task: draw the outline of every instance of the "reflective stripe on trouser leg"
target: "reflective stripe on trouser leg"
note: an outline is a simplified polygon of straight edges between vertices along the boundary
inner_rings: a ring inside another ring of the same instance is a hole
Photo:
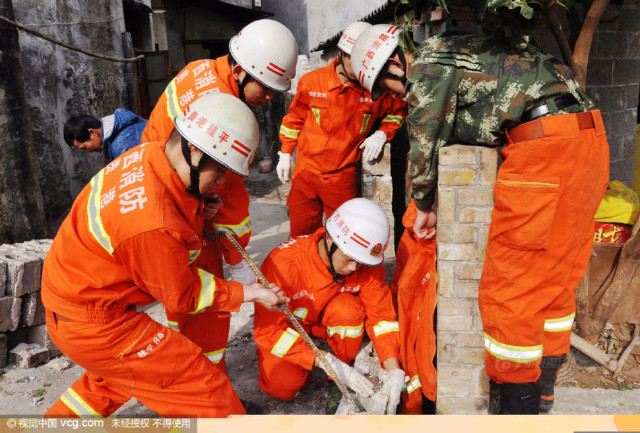
[[[364,332],[364,308],[362,303],[358,297],[345,293],[340,293],[333,298],[326,304],[319,322],[327,328],[327,336],[326,340],[329,344],[337,358],[348,364],[353,362],[362,343]]]
[[[148,315],[132,311],[124,314],[108,324],[85,324],[80,328],[73,322],[57,322],[57,328],[48,327],[53,342],[72,360],[90,372],[99,371],[105,382],[101,385],[124,393],[128,392],[145,406],[163,416],[175,415],[176,402],[180,402],[180,412],[200,417],[226,417],[232,414],[245,414],[244,409],[227,376],[201,354],[201,349],[180,333],[175,332],[153,320]]]
[[[513,346],[530,348],[532,356],[537,347],[543,348],[546,336],[545,320],[549,318],[547,307],[559,299],[570,299],[588,260],[588,247],[583,247],[593,236],[593,217],[603,195],[608,179],[608,148],[605,131],[579,130],[574,116],[560,115],[543,119],[545,137],[529,141],[510,143],[502,152],[504,162],[500,168],[494,191],[494,205],[484,267],[479,290],[479,305],[487,338],[486,366],[487,374],[498,383],[529,383],[537,381],[540,371],[538,366],[540,357],[526,356],[508,358]],[[569,312],[554,317],[559,318],[568,316]],[[532,157],[531,148],[536,150]]]
[[[108,382],[103,378],[90,373],[85,373],[70,387],[64,392],[60,398],[46,413],[46,417],[65,417],[98,418],[107,417],[112,414],[131,398],[131,394],[109,386]]]
[[[230,314],[225,312],[206,311],[196,314],[166,312],[168,321],[177,323],[180,333],[202,348],[203,354],[212,362],[221,368],[225,368],[224,357],[227,344],[230,325]]]
[[[131,394],[126,391],[110,386],[109,382],[102,377],[86,371],[75,383],[71,385],[46,413],[44,417],[106,417],[112,414],[131,398]],[[54,343],[62,350],[64,346],[57,338],[58,322],[50,310],[46,310],[47,329]]]

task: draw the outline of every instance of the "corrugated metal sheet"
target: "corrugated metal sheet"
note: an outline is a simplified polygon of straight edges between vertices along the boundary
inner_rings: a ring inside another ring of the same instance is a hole
[[[397,0],[387,0],[384,4],[361,18],[353,21],[359,21],[368,22],[372,24],[378,24],[393,17],[396,6]],[[330,38],[322,42],[310,50],[311,52],[320,51],[337,44],[339,38],[342,33],[342,30]]]

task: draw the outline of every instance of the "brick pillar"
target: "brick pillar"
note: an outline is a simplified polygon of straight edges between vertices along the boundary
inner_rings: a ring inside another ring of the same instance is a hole
[[[439,155],[438,208],[438,254],[437,365],[438,373],[436,413],[447,414],[480,414],[488,412],[488,380],[484,365],[484,342],[481,319],[478,307],[478,287],[484,261],[493,204],[493,191],[497,170],[497,152],[495,148],[455,145],[442,148]]]
[[[385,254],[385,259],[384,264],[387,275],[387,283],[391,281],[395,267],[394,236],[393,228],[394,226],[394,217],[392,207],[392,201],[393,191],[390,167],[390,145],[385,145],[380,157],[376,159],[375,163],[371,164],[366,161],[362,160],[362,196],[373,201],[381,207],[385,212],[389,220],[391,229],[390,238]]]

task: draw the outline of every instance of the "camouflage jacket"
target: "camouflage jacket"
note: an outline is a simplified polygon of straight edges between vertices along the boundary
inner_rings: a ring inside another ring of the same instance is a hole
[[[410,113],[407,120],[413,139],[411,145],[409,176],[413,183],[413,195],[419,210],[429,210],[433,204],[438,172],[438,151],[443,145],[458,144],[498,146],[504,143],[504,131],[519,124],[524,111],[546,102],[550,107],[551,114],[588,111],[593,108],[592,102],[586,97],[573,78],[569,68],[531,44],[520,52],[511,47],[507,39],[483,35],[444,36],[431,37],[421,45],[415,54],[407,84],[406,98],[408,102]],[[570,92],[580,103],[560,111],[555,109],[554,98]]]

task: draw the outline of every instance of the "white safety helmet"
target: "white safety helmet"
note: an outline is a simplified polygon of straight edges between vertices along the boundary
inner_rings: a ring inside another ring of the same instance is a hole
[[[259,129],[257,121],[253,113],[247,105],[234,96],[224,93],[211,93],[197,99],[179,116],[175,120],[175,127],[184,138],[206,154],[238,175],[246,178],[249,174],[249,166],[254,156],[259,143]]]
[[[369,23],[363,22],[355,22],[348,26],[344,31],[341,36],[337,46],[340,50],[349,55],[350,55],[355,42],[359,35],[366,30],[373,26]]]
[[[326,229],[332,240],[343,253],[359,263],[370,266],[379,265],[383,260],[383,256],[389,240],[390,232],[390,224],[384,211],[374,202],[364,198],[356,198],[341,204],[326,222]]]
[[[373,87],[379,75],[399,44],[399,37],[403,30],[398,27],[390,24],[378,24],[371,27],[363,32],[357,39],[351,53],[351,59],[353,70],[359,81],[365,89],[372,93],[372,99],[377,99],[383,91],[376,89],[375,96]]]
[[[262,19],[253,22],[244,27],[236,36],[232,37],[229,43],[229,50],[234,60],[252,77],[264,85],[276,91],[287,91],[291,84],[291,80],[294,75],[298,56],[298,50],[296,41],[290,30],[282,24],[274,20]]]

